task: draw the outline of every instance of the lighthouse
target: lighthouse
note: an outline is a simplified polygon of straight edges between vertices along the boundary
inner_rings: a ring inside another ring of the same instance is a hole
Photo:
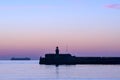
[[[56,55],[59,55],[59,49],[57,45],[55,52],[56,52]]]

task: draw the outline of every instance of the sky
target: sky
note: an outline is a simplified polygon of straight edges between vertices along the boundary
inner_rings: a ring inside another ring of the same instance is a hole
[[[60,51],[60,53],[71,53],[72,55],[79,56],[109,56],[120,57],[120,0],[0,0],[0,59],[9,59],[12,57],[29,57],[33,59],[39,59],[40,56],[44,56],[45,53],[54,53],[55,47],[59,45]]]

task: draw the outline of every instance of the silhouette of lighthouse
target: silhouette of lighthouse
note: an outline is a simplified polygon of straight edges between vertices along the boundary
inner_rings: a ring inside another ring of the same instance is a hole
[[[56,55],[59,55],[59,49],[57,45],[55,52],[56,52]]]

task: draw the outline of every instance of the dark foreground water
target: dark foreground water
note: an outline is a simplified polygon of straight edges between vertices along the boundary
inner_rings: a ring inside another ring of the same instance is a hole
[[[70,65],[72,66],[62,65],[57,67],[52,65],[39,65],[37,60],[35,61],[9,61],[5,60],[7,61],[0,61],[0,80],[57,80],[55,79],[60,80],[120,80],[120,65]]]

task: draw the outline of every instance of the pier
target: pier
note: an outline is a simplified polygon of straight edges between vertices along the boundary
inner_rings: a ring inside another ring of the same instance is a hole
[[[54,65],[68,65],[83,64],[120,64],[120,57],[79,57],[73,56],[70,54],[61,54],[59,53],[59,49],[60,48],[56,47],[55,53],[51,54],[45,54],[45,57],[40,57],[39,64]]]

